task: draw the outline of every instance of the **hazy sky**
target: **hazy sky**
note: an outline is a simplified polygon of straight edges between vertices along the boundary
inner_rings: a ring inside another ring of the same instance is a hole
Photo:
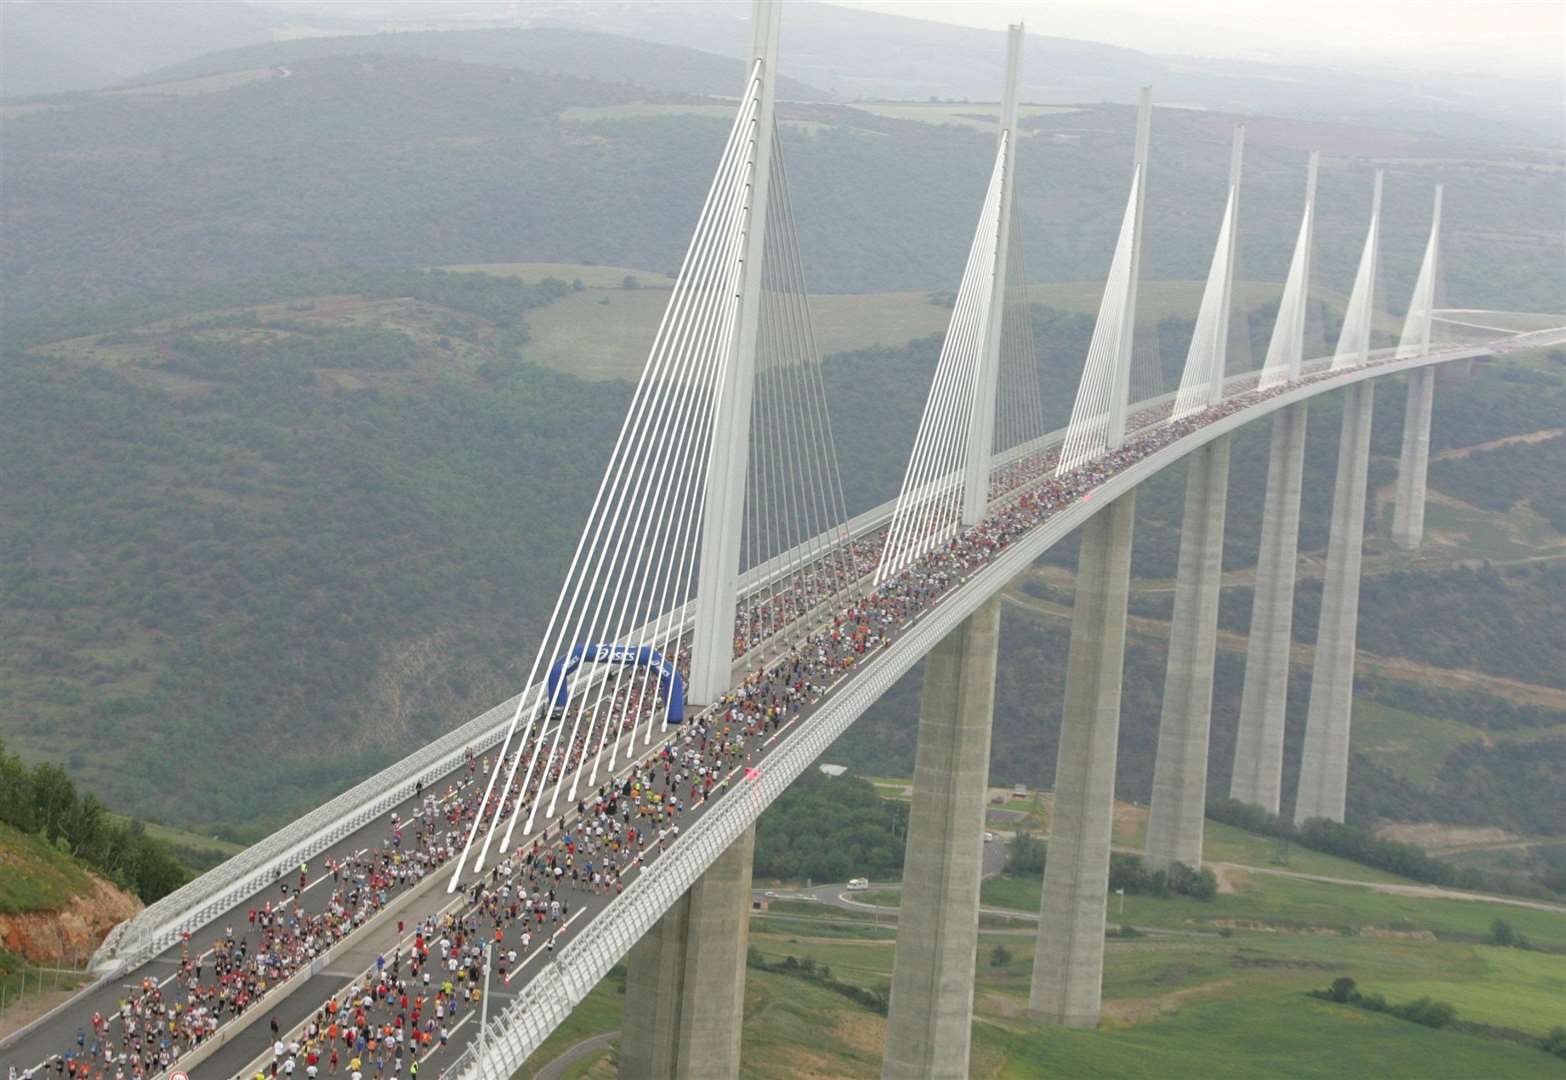
[[[1421,67],[1448,66],[1529,74],[1559,73],[1566,64],[1566,0],[1109,0],[829,0],[839,5],[988,28],[1001,28],[1020,19],[1032,33],[1100,41],[1154,52],[1265,59],[1289,63],[1362,51]]]

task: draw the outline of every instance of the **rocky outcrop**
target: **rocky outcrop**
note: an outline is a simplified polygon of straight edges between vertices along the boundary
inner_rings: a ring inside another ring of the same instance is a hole
[[[0,946],[11,952],[23,955],[31,962],[43,965],[68,964],[88,958],[112,927],[138,913],[144,907],[139,899],[94,875],[92,890],[75,896],[62,910],[0,915]]]

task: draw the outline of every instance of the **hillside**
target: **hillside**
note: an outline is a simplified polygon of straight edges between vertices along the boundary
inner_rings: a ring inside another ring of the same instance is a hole
[[[390,277],[346,282],[390,297],[328,294],[5,356],[0,372],[3,454],[13,464],[0,503],[7,552],[0,617],[12,642],[0,680],[2,728],[22,752],[62,759],[112,806],[163,820],[218,824],[250,838],[367,771],[510,693],[521,651],[557,578],[627,393],[623,385],[596,387],[514,362],[525,328],[513,312],[540,297],[496,278],[453,289]],[[194,767],[170,777],[165,762],[188,758]]]
[[[614,34],[559,27],[542,26],[526,29],[419,31],[304,38],[207,53],[183,62],[142,74],[134,84],[149,85],[187,80],[213,74],[267,68],[341,56],[401,56],[519,69],[582,80],[637,86],[645,90],[730,97],[738,94],[746,77],[743,60],[681,46],[656,44]],[[831,96],[794,78],[782,77],[777,90],[780,97],[795,101],[828,100]]]
[[[728,123],[728,107],[703,98],[527,69],[405,55],[319,58],[164,85],[0,107],[0,283],[7,318],[86,303],[327,268],[553,261],[670,269],[678,261]],[[1430,187],[1446,183],[1447,296],[1454,305],[1554,310],[1566,308],[1559,268],[1566,225],[1566,175],[1548,153],[1479,141],[1253,116],[1249,131],[1240,232],[1242,278],[1281,280],[1298,218],[1304,149],[1324,150],[1316,249],[1317,283],[1341,290],[1353,276],[1373,164],[1387,166],[1384,284],[1394,310],[1408,293],[1426,234]],[[808,278],[823,293],[950,289],[959,274],[992,145],[983,107],[898,107],[795,102],[780,111]],[[1031,280],[1061,282],[1101,279],[1120,211],[1132,135],[1132,109],[1114,105],[1084,105],[1027,115],[1019,151],[1018,205]],[[1148,199],[1146,276],[1188,280],[1203,276],[1221,203],[1232,115],[1167,108],[1157,112]]]
[[[100,877],[77,860],[33,836],[0,821],[0,980],[16,973],[6,969],[7,961],[50,965],[63,961],[81,962],[115,924],[134,915],[144,906],[137,898]]]

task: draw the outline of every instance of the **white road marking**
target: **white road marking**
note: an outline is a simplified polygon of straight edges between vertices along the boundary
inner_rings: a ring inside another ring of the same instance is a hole
[[[469,1010],[448,1032],[448,1039],[473,1017],[473,1011]],[[436,1052],[443,1048],[437,1040],[436,1044],[419,1059],[421,1064]]]
[[[515,968],[504,981],[504,985],[509,985],[513,978],[532,960],[551,951],[541,944],[537,951],[532,951],[520,960]],[[561,934],[585,912],[585,908],[580,907],[567,918],[566,922],[555,930],[547,940],[551,943],[555,942]]]

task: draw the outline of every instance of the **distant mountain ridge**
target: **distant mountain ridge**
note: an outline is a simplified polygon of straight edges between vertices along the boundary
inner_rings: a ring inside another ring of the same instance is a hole
[[[530,0],[513,4],[356,2],[353,7],[180,2],[149,4],[9,0],[0,41],[0,94],[12,96],[98,88],[129,80],[142,83],[180,71],[236,70],[232,63],[270,63],[269,42],[301,50],[294,58],[327,56],[299,42],[330,33],[335,52],[375,49],[632,82],[657,90],[731,94],[735,91],[709,85],[715,60],[740,61],[749,41],[750,0]],[[1021,95],[1026,102],[1132,102],[1140,85],[1154,84],[1159,101],[1208,110],[1353,123],[1564,149],[1566,129],[1558,103],[1566,93],[1566,77],[1504,76],[1390,66],[1374,49],[1329,63],[1275,63],[1207,54],[1215,46],[1198,27],[1179,54],[1159,54],[1095,41],[1038,34],[1048,19],[1033,23],[1024,54]],[[995,100],[1003,44],[1000,32],[923,18],[792,0],[785,20],[783,73],[797,81],[784,95],[859,100]],[[601,34],[586,51],[568,44],[562,56],[528,55],[519,64],[504,56],[508,35],[547,31]],[[653,46],[710,53],[709,60],[665,53],[662,71],[645,71],[628,38]]]
[[[743,61],[686,46],[655,43],[613,34],[575,28],[541,26],[452,31],[422,31],[308,38],[246,46],[206,54],[138,76],[125,85],[147,85],[222,73],[344,56],[365,55],[405,56],[514,69],[639,87],[657,92],[737,96],[745,77]],[[833,95],[783,75],[777,85],[782,98],[801,101],[830,101]]]

